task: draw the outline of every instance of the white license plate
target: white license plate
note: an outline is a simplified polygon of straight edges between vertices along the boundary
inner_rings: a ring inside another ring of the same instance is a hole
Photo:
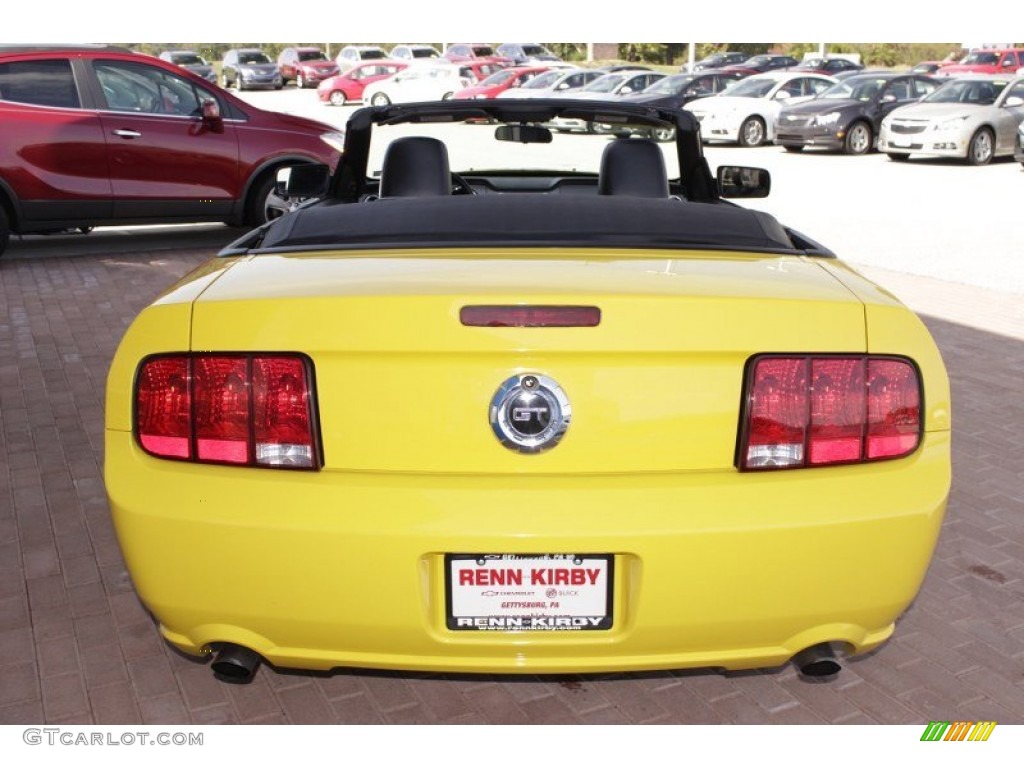
[[[907,147],[912,144],[912,140],[910,139],[895,138],[890,136],[889,141],[890,145],[900,147]]]
[[[451,630],[468,631],[561,631],[606,630],[612,628],[613,556],[608,554],[487,555],[475,554],[448,554],[446,558],[447,627]]]

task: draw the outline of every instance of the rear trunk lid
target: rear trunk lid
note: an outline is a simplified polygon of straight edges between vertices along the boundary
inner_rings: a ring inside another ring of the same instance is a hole
[[[704,471],[733,467],[746,361],[754,354],[770,352],[860,353],[866,351],[863,303],[812,258],[715,252],[503,249],[492,251],[380,251],[338,254],[260,255],[241,261],[204,292],[194,305],[192,343],[194,351],[302,352],[313,360],[325,470],[457,473],[597,473]],[[562,442],[548,452],[526,455],[509,450],[497,439],[489,421],[490,401],[506,379],[526,372],[548,377],[562,388],[572,407],[572,421]],[[598,327],[467,327],[460,323],[460,308],[470,305],[582,305],[601,308]]]

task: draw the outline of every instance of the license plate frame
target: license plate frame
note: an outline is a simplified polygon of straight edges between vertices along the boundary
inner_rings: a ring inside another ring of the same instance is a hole
[[[584,554],[499,554],[452,553],[444,555],[446,628],[457,632],[500,631],[523,632],[607,631],[614,627],[614,555],[607,553]]]

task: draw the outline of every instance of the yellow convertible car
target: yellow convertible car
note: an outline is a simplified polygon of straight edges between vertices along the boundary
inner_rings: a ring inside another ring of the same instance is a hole
[[[210,656],[219,678],[246,682],[262,661],[289,668],[358,667],[464,673],[579,673],[707,667],[738,669],[796,664],[805,675],[834,675],[843,656],[866,653],[885,641],[920,587],[940,531],[950,484],[950,394],[943,362],[924,325],[900,303],[817,243],[773,218],[723,198],[767,195],[771,178],[761,169],[729,166],[712,173],[702,153],[698,123],[689,113],[641,105],[545,100],[413,104],[362,109],[351,116],[339,170],[300,165],[279,177],[280,193],[305,202],[241,239],[155,300],[130,326],[112,363],[107,391],[105,475],[114,523],[135,587],[168,641],[186,653]],[[556,119],[584,119],[612,129],[600,135],[554,135],[546,126]],[[676,142],[660,145],[650,138],[673,128]]]

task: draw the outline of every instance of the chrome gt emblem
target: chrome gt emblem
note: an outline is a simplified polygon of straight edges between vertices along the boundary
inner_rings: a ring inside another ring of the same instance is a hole
[[[537,453],[552,448],[561,440],[568,428],[571,417],[570,404],[562,388],[551,377],[535,374],[520,374],[507,379],[499,388],[492,399],[489,411],[490,422],[496,436],[507,448],[523,453]]]

